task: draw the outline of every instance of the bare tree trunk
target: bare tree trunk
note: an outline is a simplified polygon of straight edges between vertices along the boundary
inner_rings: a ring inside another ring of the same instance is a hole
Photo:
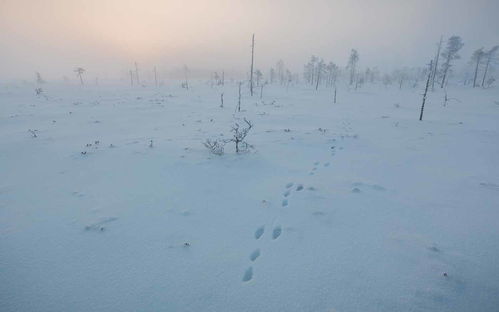
[[[158,86],[157,73],[156,66],[154,68],[155,85],[157,88]]]
[[[250,93],[252,97],[253,95],[253,77],[254,59],[254,35],[253,33],[252,40],[252,48],[251,61],[250,78]]]
[[[337,100],[337,89],[335,85],[334,96],[334,104],[336,104]]]
[[[483,89],[485,82],[486,76],[488,71],[489,63],[490,65],[491,56],[489,55],[487,59],[487,60],[483,76],[481,86]]]
[[[476,65],[475,68],[474,77],[473,84],[473,88],[477,87],[476,86],[476,82],[478,73],[478,69],[480,61],[480,57],[477,57]]]
[[[441,36],[438,47],[434,65],[433,69],[432,78],[432,91],[434,91],[434,87],[435,83],[436,73],[438,69],[438,65],[441,48],[443,39],[443,37]]]
[[[79,76],[81,84],[82,85],[84,85],[83,78],[82,80],[82,75],[80,72]]]
[[[423,97],[421,109],[419,120],[422,121],[424,109],[424,106],[426,101],[427,93],[430,81],[431,74],[431,70],[433,63],[433,61],[431,61],[430,64],[430,72],[429,72],[426,84],[425,91],[423,95]]]
[[[449,56],[446,61],[445,66],[444,72],[441,84],[441,88],[443,88],[445,83],[446,78],[448,71],[448,70],[450,66],[450,56]]]
[[[223,108],[223,99],[224,93],[221,93],[221,103],[220,108]]]
[[[242,82],[239,82],[238,95],[238,112],[240,112],[241,106],[241,88]]]
[[[222,80],[221,83],[222,81],[222,86],[224,86],[224,71],[222,71]]]
[[[136,61],[135,64],[135,68],[136,74],[137,84],[140,85],[140,81],[139,76],[138,65]]]
[[[265,84],[262,84],[261,86],[260,99],[262,99],[263,95],[263,89]]]
[[[129,70],[130,76],[131,87],[132,85],[133,87],[133,75],[132,70]]]
[[[316,90],[317,92],[318,88],[321,76],[321,70],[322,70],[319,66],[317,76],[316,86]]]

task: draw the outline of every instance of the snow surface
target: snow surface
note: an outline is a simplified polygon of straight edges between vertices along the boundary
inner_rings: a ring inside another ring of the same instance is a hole
[[[338,88],[338,103],[333,104],[331,89],[314,90],[304,86],[266,86],[263,100],[244,94],[241,113],[236,113],[237,83],[224,86],[225,108],[219,108],[220,88],[198,81],[185,91],[176,81],[159,88],[118,85],[84,86],[57,84],[42,85],[46,98],[35,95],[33,84],[5,84],[0,86],[0,311],[490,311],[497,311],[499,304],[499,89],[449,88],[450,102],[444,107],[442,90],[430,93],[422,123],[418,121],[422,88],[399,90],[395,87],[369,86],[358,91]],[[228,138],[234,120],[241,122],[244,116],[255,124],[246,141],[254,146],[254,151],[236,156],[232,145],[227,145],[223,156],[211,155],[202,144],[206,138]],[[37,130],[35,138],[27,129]]]

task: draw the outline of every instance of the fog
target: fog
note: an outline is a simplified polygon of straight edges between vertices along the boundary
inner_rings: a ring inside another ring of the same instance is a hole
[[[308,0],[141,0],[0,0],[0,79],[33,79],[33,72],[38,71],[48,78],[58,78],[74,75],[73,70],[76,66],[84,67],[89,74],[105,78],[121,77],[137,61],[142,68],[157,66],[159,71],[168,72],[185,65],[192,69],[207,70],[223,70],[234,73],[246,73],[249,64],[251,34],[256,33],[255,67],[264,71],[281,58],[291,70],[301,71],[305,62],[313,54],[344,67],[351,47],[357,49],[360,55],[360,66],[377,66],[383,70],[390,70],[396,67],[425,65],[434,55],[439,36],[461,35],[465,44],[461,54],[466,60],[473,49],[499,44],[499,0],[443,0],[437,1],[401,0]]]

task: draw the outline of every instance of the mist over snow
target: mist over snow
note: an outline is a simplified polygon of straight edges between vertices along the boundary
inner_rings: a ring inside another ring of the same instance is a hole
[[[291,0],[82,0],[0,0],[0,312],[79,311],[231,311],[342,312],[375,311],[497,312],[499,305],[499,34],[499,1]]]
[[[147,67],[157,66],[160,70],[175,76],[171,72],[185,64],[192,68],[207,72],[217,68],[243,75],[248,72],[249,38],[253,32],[257,37],[258,54],[256,60],[257,67],[268,68],[281,58],[294,71],[302,71],[302,65],[310,55],[320,55],[338,64],[345,65],[351,48],[356,48],[362,55],[361,64],[390,71],[398,67],[423,66],[433,55],[433,49],[440,36],[461,35],[467,43],[462,53],[470,54],[474,48],[494,44],[499,41],[498,0],[441,0],[437,1],[359,0],[209,0],[143,0],[2,0],[0,4],[0,62],[2,69],[0,79],[31,79],[34,69],[54,79],[70,76],[73,66],[81,66],[100,77],[117,78],[136,61]]]

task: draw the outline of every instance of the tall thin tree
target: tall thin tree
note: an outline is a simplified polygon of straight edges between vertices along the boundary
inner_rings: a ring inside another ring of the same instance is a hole
[[[484,54],[483,48],[481,48],[476,50],[475,50],[472,56],[472,62],[476,63],[475,64],[474,76],[473,81],[473,87],[474,89],[477,85],[477,80],[479,67],[482,59],[485,53]]]
[[[431,75],[432,77],[433,60],[431,60],[429,66],[429,71],[426,83],[425,90],[423,96],[422,104],[420,114],[419,120],[422,121],[423,117],[424,108],[427,96],[428,89],[430,81]]]
[[[461,37],[457,36],[452,36],[448,39],[446,49],[442,52],[442,56],[445,61],[442,69],[443,73],[443,77],[441,83],[441,88],[443,88],[445,84],[449,69],[450,69],[452,60],[459,59],[460,57],[458,54],[459,50],[463,47],[464,43],[462,41]]]
[[[158,87],[157,73],[156,66],[154,66],[154,74],[155,82],[155,86]]]
[[[137,84],[140,85],[139,73],[138,66],[137,62],[135,62],[135,72],[136,76]]]
[[[251,60],[250,77],[250,95],[253,96],[253,77],[254,59],[254,40],[255,36],[253,33],[252,38],[252,45]]]
[[[493,61],[495,57],[495,53],[499,50],[499,46],[495,46],[488,51],[486,53],[487,60],[486,60],[484,72],[482,80],[481,87],[484,87],[487,73],[492,61]]]
[[[434,91],[436,76],[438,69],[438,64],[441,51],[441,49],[443,41],[443,36],[441,36],[440,39],[437,50],[437,55],[436,53],[434,65],[432,71],[432,91]]]

